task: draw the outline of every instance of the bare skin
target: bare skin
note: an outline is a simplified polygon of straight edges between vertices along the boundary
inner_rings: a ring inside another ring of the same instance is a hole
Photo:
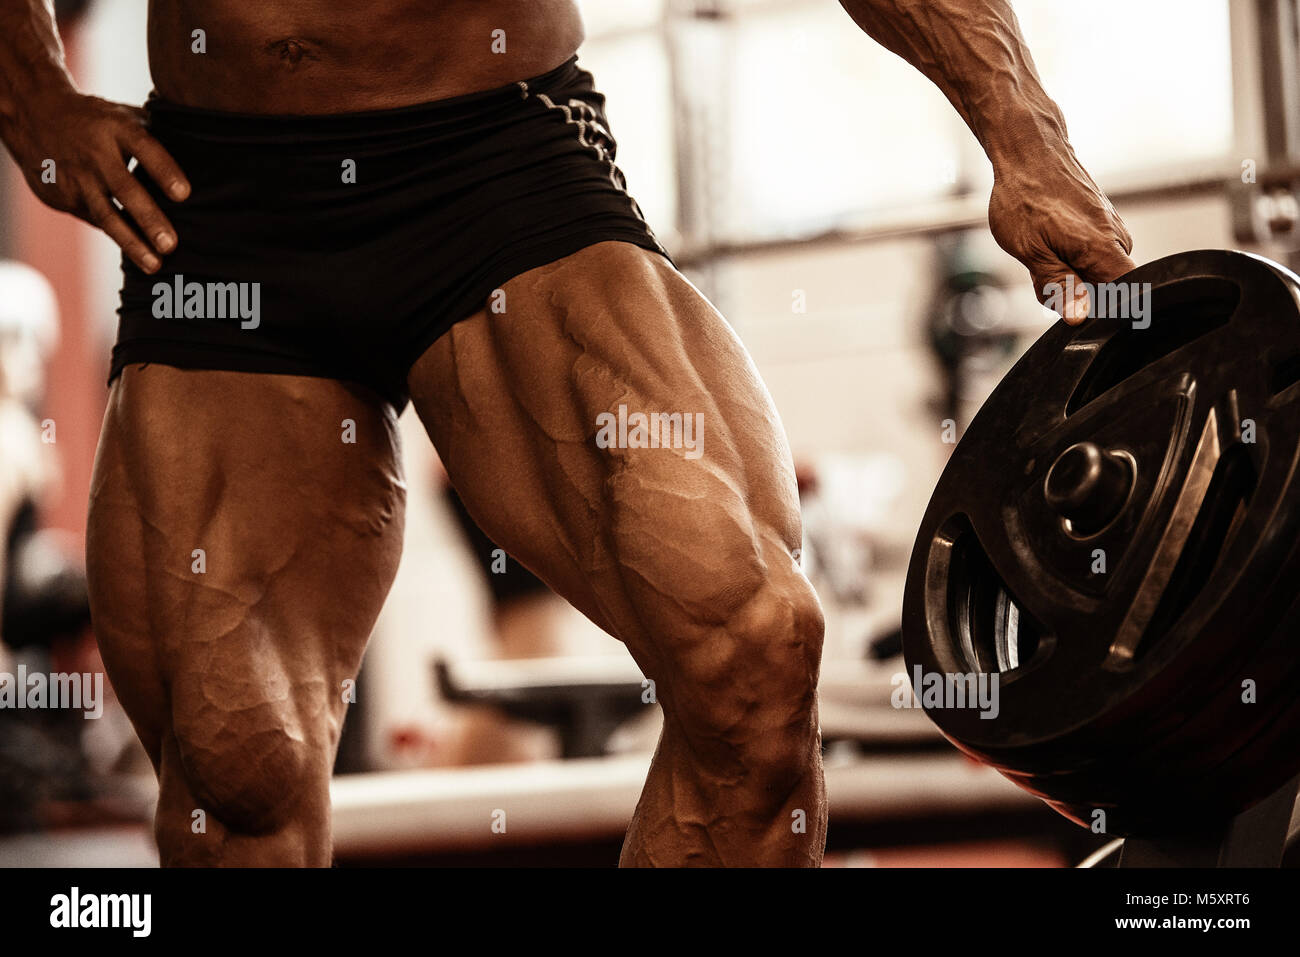
[[[841,5],[869,35],[920,70],[942,90],[984,148],[996,173],[989,209],[990,230],[1001,246],[1028,267],[1039,301],[1047,301],[1049,284],[1064,284],[1073,273],[1080,297],[1064,306],[1063,319],[1079,325],[1089,315],[1090,303],[1080,280],[1105,283],[1132,269],[1132,238],[1114,208],[1077,159],[1068,138],[1064,116],[1044,90],[1008,0],[841,0]]]
[[[775,408],[740,343],[719,314],[668,264],[628,244],[601,244],[507,283],[508,313],[479,315],[456,326],[418,361],[410,376],[413,401],[471,515],[485,532],[609,633],[623,640],[655,689],[665,716],[665,730],[621,857],[624,864],[814,864],[825,843],[825,810],[815,700],[823,621],[817,602],[793,555],[801,537],[793,465]],[[621,403],[635,409],[703,413],[703,456],[691,460],[680,450],[599,449],[591,442],[592,422]],[[808,821],[806,834],[791,830],[797,810]],[[512,479],[500,482],[506,462]]]
[[[655,686],[666,721],[621,859],[628,865],[737,864],[818,865],[827,825],[815,696],[822,635],[821,608],[791,554],[801,538],[795,481],[783,428],[753,365],[721,316],[662,259],[624,243],[603,243],[507,282],[507,313],[480,313],[458,324],[414,365],[408,381],[416,408],[465,504],[486,532],[627,647]],[[359,387],[305,377],[177,370],[155,364],[128,368],[112,388],[92,489],[88,549],[95,622],[109,673],[159,771],[161,793],[156,828],[164,864],[327,864],[329,859],[328,778],[344,708],[340,687],[354,672],[397,565],[403,491],[391,411]],[[582,42],[581,20],[569,0],[383,1],[368,5],[363,27],[351,5],[315,0],[287,4],[151,2],[150,63],[159,93],[193,107],[267,113],[331,113],[399,106],[500,85],[556,67]],[[1105,282],[1130,268],[1128,232],[1070,150],[1062,118],[1041,87],[1006,0],[843,0],[858,25],[937,81],[987,149],[997,174],[989,221],[999,242],[1029,267],[1038,289],[1070,274]],[[102,227],[147,272],[182,241],[125,169],[131,155],[177,200],[190,191],[183,173],[143,128],[140,111],[79,94],[68,79],[50,17],[38,0],[0,0],[0,134],[42,199]],[[704,454],[596,447],[594,422],[618,406],[704,414]],[[340,443],[341,419],[357,421],[357,445]],[[59,160],[58,183],[40,181],[44,157]],[[506,30],[508,54],[490,53],[491,32]],[[191,53],[191,30],[206,30],[207,53]],[[194,549],[204,549],[206,572],[194,572]],[[208,831],[194,833],[199,809]]]
[[[330,861],[328,783],[346,706],[344,682],[356,676],[367,637],[394,577],[401,549],[405,494],[397,443],[396,418],[391,409],[346,384],[302,377],[182,370],[155,364],[126,368],[111,390],[92,483],[86,550],[95,630],[108,675],[154,764],[161,786],[155,829],[162,861],[169,865],[329,865]],[[356,445],[340,442],[340,422],[356,421]]]

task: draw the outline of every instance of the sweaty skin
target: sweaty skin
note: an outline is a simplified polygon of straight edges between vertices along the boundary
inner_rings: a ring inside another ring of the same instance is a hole
[[[408,376],[413,403],[470,513],[489,535],[627,647],[655,688],[665,727],[620,860],[629,865],[818,865],[824,848],[827,816],[815,698],[823,629],[820,607],[794,556],[801,538],[797,491],[784,429],[752,362],[724,319],[665,260],[626,243],[601,243],[505,283],[507,313],[478,312],[432,344]],[[392,411],[361,387],[310,377],[174,369],[157,363],[127,367],[111,389],[91,493],[87,553],[95,626],[109,675],[158,771],[161,789],[155,829],[164,864],[329,864],[329,776],[345,709],[344,696],[397,567],[405,493]],[[160,95],[194,107],[262,113],[333,113],[400,106],[507,84],[562,64],[583,39],[577,8],[566,0],[383,0],[358,7],[335,0],[194,2],[150,3],[150,66]],[[989,153],[996,173],[989,223],[999,242],[1029,267],[1038,289],[1071,273],[1097,283],[1130,269],[1128,232],[1071,151],[1061,115],[1043,91],[1006,0],[843,0],[862,29],[926,73],[943,89]],[[178,202],[190,193],[184,173],[144,129],[142,111],[78,93],[67,74],[49,10],[40,0],[0,0],[0,135],[39,197],[102,228],[147,272],[182,241],[126,168],[131,156]],[[620,407],[704,415],[703,451],[598,448],[592,439],[599,416]],[[41,181],[43,159],[57,159],[58,182]],[[340,442],[342,420],[353,420],[357,442]],[[202,30],[207,52],[195,54],[193,30]]]

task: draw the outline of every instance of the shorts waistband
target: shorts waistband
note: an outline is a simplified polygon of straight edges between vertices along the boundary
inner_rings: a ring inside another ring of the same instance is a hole
[[[206,137],[255,141],[289,141],[317,138],[331,138],[419,129],[457,123],[490,110],[520,102],[531,91],[544,92],[591,80],[591,75],[577,65],[577,54],[543,74],[494,88],[406,106],[373,110],[323,114],[279,114],[247,113],[192,107],[171,101],[152,91],[144,104],[152,125],[159,124],[172,131]]]

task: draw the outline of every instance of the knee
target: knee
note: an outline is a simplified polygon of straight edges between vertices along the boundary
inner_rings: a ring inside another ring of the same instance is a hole
[[[679,687],[668,689],[668,700],[675,689],[680,696],[673,709],[689,736],[706,745],[701,753],[713,755],[725,777],[744,776],[752,793],[788,794],[814,765],[819,747],[816,713],[816,695],[824,629],[821,607],[808,581],[793,567],[787,572],[766,575],[721,623],[696,632],[696,638],[686,643],[674,681]]]
[[[627,520],[613,528],[622,585],[634,614],[625,638],[663,704],[669,734],[682,734],[705,772],[724,784],[741,783],[746,793],[788,791],[814,767],[817,755],[816,692],[824,628],[821,607],[789,546],[797,521],[767,522],[755,518],[748,503],[731,489],[702,477],[692,496],[665,497],[660,487],[674,481],[653,481],[631,469],[611,478],[611,486],[628,516],[654,512],[655,523]]]
[[[328,801],[329,755],[323,758],[289,718],[271,703],[221,715],[207,709],[201,714],[177,714],[174,730],[179,772],[196,807],[218,821],[229,832],[252,836],[276,833],[321,809],[313,806]]]

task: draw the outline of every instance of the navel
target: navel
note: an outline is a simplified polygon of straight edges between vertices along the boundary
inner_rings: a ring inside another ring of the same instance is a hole
[[[286,67],[295,68],[305,59],[310,60],[319,58],[311,45],[304,41],[293,37],[288,37],[275,40],[269,43],[266,48],[268,52],[276,56]]]

